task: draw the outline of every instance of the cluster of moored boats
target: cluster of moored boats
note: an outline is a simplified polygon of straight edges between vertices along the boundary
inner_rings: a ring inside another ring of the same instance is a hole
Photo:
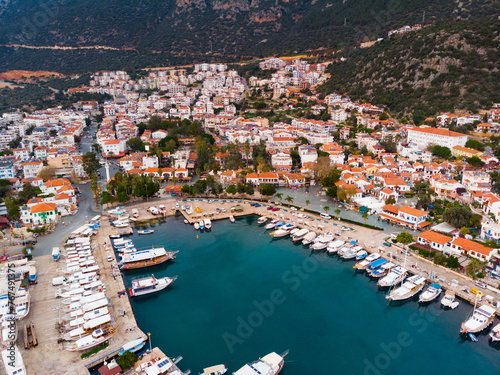
[[[150,249],[137,249],[131,239],[117,235],[111,235],[110,238],[114,249],[121,259],[118,265],[121,270],[126,270],[142,268],[156,265],[175,259],[175,254],[178,252],[171,251],[167,251],[162,247],[153,247]]]
[[[201,219],[198,221],[194,223],[194,226],[195,230],[206,231],[210,231],[212,226],[211,220],[208,218],[204,218],[206,219]]]
[[[62,335],[60,339],[66,342],[65,348],[70,351],[85,351],[103,344],[111,338],[115,332],[112,322],[109,306],[109,300],[106,295],[106,288],[100,279],[100,267],[96,261],[93,252],[97,245],[92,243],[90,237],[78,237],[70,239],[66,242],[65,247],[62,251],[63,258],[66,265],[62,269],[64,276],[54,278],[52,282],[57,288],[55,296],[61,299],[62,309],[64,313],[59,322],[59,330]]]
[[[336,254],[343,259],[354,259],[358,261],[353,267],[359,272],[363,272],[371,278],[377,279],[378,288],[387,290],[386,298],[390,301],[403,301],[411,299],[419,294],[418,301],[422,304],[430,303],[438,298],[443,292],[442,286],[435,282],[428,284],[426,278],[420,275],[410,275],[407,268],[397,265],[384,258],[378,253],[369,254],[363,247],[358,245],[356,241],[344,241],[336,237],[341,233],[334,233],[330,231],[320,234],[306,228],[299,228],[294,224],[275,219],[264,226],[266,230],[274,230],[269,234],[275,238],[290,236],[293,242],[298,242],[312,250],[325,250],[331,255]],[[494,320],[496,309],[489,305],[485,304],[479,307],[475,307],[473,314],[462,324],[461,332],[468,334],[473,341],[478,341],[473,334],[486,329]],[[441,305],[447,309],[455,309],[459,304],[452,290],[447,290],[441,301]],[[490,334],[492,341],[500,341],[500,324],[494,328]],[[262,225],[269,220],[263,216],[256,221]]]

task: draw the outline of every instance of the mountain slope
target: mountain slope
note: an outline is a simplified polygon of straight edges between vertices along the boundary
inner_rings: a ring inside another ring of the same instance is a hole
[[[347,93],[356,99],[367,100],[376,104],[385,104],[392,110],[401,114],[411,113],[416,123],[438,112],[451,111],[455,109],[464,109],[472,111],[488,107],[493,103],[500,101],[500,24],[496,16],[479,20],[456,22],[444,25],[424,28],[420,31],[389,38],[369,48],[354,50],[344,62],[337,62],[328,67],[332,78],[318,89],[322,93],[334,92]]]
[[[464,3],[451,0],[111,0],[104,1],[86,0],[50,0],[46,3],[35,0],[8,0],[0,5],[0,45],[59,46],[106,46],[127,50],[122,53],[126,66],[129,59],[135,60],[131,51],[141,56],[147,56],[146,61],[158,61],[152,55],[160,53],[168,55],[171,61],[205,54],[258,56],[351,44],[363,40],[385,35],[388,30],[408,24],[420,23],[425,11],[425,22],[434,24],[452,20],[476,18],[494,11],[495,3],[488,0],[479,0]],[[84,51],[65,51],[57,55],[76,61],[66,65],[69,70],[83,70],[90,55],[105,60],[116,55],[105,51],[101,54]],[[44,51],[12,53],[1,48],[0,53],[0,67],[27,69],[32,67],[22,66],[22,54],[46,56]],[[40,59],[40,64],[51,64],[44,59]]]

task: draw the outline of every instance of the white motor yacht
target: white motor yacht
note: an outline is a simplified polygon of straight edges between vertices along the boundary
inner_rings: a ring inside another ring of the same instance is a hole
[[[395,286],[402,282],[405,278],[407,274],[407,269],[404,268],[400,266],[396,266],[398,267],[393,268],[389,274],[378,281],[377,285],[382,288],[388,287]]]
[[[462,323],[460,331],[462,333],[475,333],[480,332],[490,325],[493,321],[496,313],[496,309],[491,306],[483,305],[474,309],[472,316]]]
[[[441,284],[433,283],[429,285],[429,286],[419,297],[419,302],[421,303],[425,303],[430,302],[437,298],[437,297],[441,294],[442,290]]]
[[[401,301],[406,300],[414,296],[422,290],[425,286],[426,280],[423,276],[415,275],[408,278],[403,284],[403,285],[398,288],[393,289],[386,298],[392,301]]]

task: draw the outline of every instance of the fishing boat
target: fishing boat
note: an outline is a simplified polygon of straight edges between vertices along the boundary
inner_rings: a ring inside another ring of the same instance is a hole
[[[265,225],[265,229],[268,230],[273,229],[276,225],[280,221],[276,219],[273,220],[269,223]]]
[[[425,303],[430,302],[437,298],[437,297],[441,294],[442,290],[441,284],[433,283],[429,285],[429,286],[419,297],[419,302],[421,303]]]
[[[310,244],[316,237],[316,233],[311,231],[312,232],[310,232],[304,236],[303,241],[302,239],[302,244],[306,246]]]
[[[252,375],[256,374],[261,375],[277,375],[282,369],[284,365],[284,357],[288,354],[288,350],[280,355],[274,352],[267,355],[263,357],[256,361],[247,364],[234,373],[233,375]]]
[[[268,219],[267,217],[263,216],[261,216],[257,221],[258,224],[262,224],[266,222]]]
[[[199,220],[199,223],[198,221],[200,231],[205,229],[205,225],[203,220]]]
[[[451,290],[447,290],[444,296],[441,300],[441,305],[445,308],[449,308],[454,309],[459,306],[459,301],[456,301],[455,298],[455,293]]]
[[[221,364],[221,365],[212,366],[207,368],[204,368],[202,373],[199,375],[222,375],[226,373],[228,371],[227,370],[226,366]]]
[[[304,229],[301,229],[292,236],[292,241],[294,242],[301,241],[305,235],[309,233],[309,229],[306,228],[302,228]]]
[[[272,232],[269,234],[275,238],[281,238],[289,235],[289,231],[285,229],[279,229],[277,230]]]
[[[113,225],[117,228],[124,228],[129,226],[129,222],[128,220],[126,221],[113,222]]]
[[[407,273],[406,269],[400,266],[397,266],[391,270],[387,276],[385,276],[379,280],[377,284],[380,288],[384,288],[394,286],[392,285],[397,285],[402,282],[405,278]]]
[[[356,255],[356,260],[362,260],[366,258],[368,254],[366,250],[360,250]]]
[[[94,330],[91,334],[80,339],[70,344],[65,348],[69,351],[81,351],[85,350],[90,349],[101,344],[110,339],[114,332],[114,328],[101,328]]]
[[[111,240],[112,239],[118,239],[122,236],[118,234],[114,234],[109,236]]]
[[[184,219],[184,222],[185,224],[189,224],[189,221],[186,219]]]
[[[199,230],[199,223],[197,222],[195,222],[194,225],[195,230]]]
[[[206,230],[210,230],[212,226],[211,224],[211,220],[207,218],[205,219],[204,220],[204,225]]]
[[[142,268],[157,265],[166,262],[166,261],[175,259],[175,254],[178,252],[168,252],[162,247],[160,248],[154,248],[147,250],[138,251],[128,254],[124,254],[120,263],[118,264],[120,269],[125,270]]]
[[[230,222],[234,223],[235,221],[235,219],[233,215],[230,215],[229,218]]]
[[[403,285],[398,288],[392,290],[385,298],[391,301],[401,301],[406,300],[414,296],[418,293],[424,288],[426,280],[423,276],[415,275],[408,278],[403,284]]]
[[[2,361],[7,375],[26,375],[27,373],[23,360],[22,356],[20,353],[18,348],[14,344],[13,348],[9,347],[2,351]]]
[[[299,228],[295,228],[290,231],[290,236],[292,237],[302,229]]]
[[[489,326],[493,321],[496,313],[496,309],[487,305],[483,305],[479,307],[475,307],[471,316],[465,321],[461,324],[460,333],[476,333],[480,332]]]
[[[130,341],[123,345],[121,349],[118,354],[121,355],[125,353],[127,351],[132,352],[136,352],[140,350],[145,346],[147,340],[147,336],[142,338],[138,338],[134,340]]]
[[[153,234],[154,232],[154,230],[152,229],[148,229],[146,230],[139,230],[138,233],[140,235],[144,235]]]
[[[367,273],[370,277],[374,278],[378,278],[385,277],[395,266],[396,265],[390,262],[386,262],[388,263],[385,263],[381,266],[373,270],[367,271]]]
[[[15,314],[7,314],[2,317],[1,326],[2,331],[1,334],[2,344],[9,346],[9,343],[15,342],[17,338],[18,332],[17,326],[15,322]]]
[[[27,316],[29,312],[30,308],[30,299],[29,292],[24,288],[19,288],[17,291],[14,301],[15,311],[17,320],[20,320]]]
[[[382,257],[371,262],[367,265],[365,269],[368,275],[370,275],[373,273],[378,269],[384,265],[388,263],[388,261]]]
[[[169,278],[170,277],[165,277],[157,279],[154,275],[141,278],[132,281],[131,289],[130,287],[129,292],[131,297],[143,295],[159,291],[168,287],[171,283],[177,279],[177,276]]]
[[[490,335],[492,342],[496,342],[500,341],[500,323],[494,327],[490,333]]]
[[[329,254],[333,254],[337,253],[340,248],[345,244],[345,242],[341,240],[334,240],[336,241],[331,241],[327,246],[327,250]]]

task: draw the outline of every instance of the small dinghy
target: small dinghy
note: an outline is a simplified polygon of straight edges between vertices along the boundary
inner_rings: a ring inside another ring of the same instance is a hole
[[[197,222],[195,222],[194,225],[195,230],[199,230],[200,226],[199,228],[199,223]]]
[[[474,342],[478,342],[478,340],[476,336],[472,333],[469,333],[468,335],[470,339]]]

